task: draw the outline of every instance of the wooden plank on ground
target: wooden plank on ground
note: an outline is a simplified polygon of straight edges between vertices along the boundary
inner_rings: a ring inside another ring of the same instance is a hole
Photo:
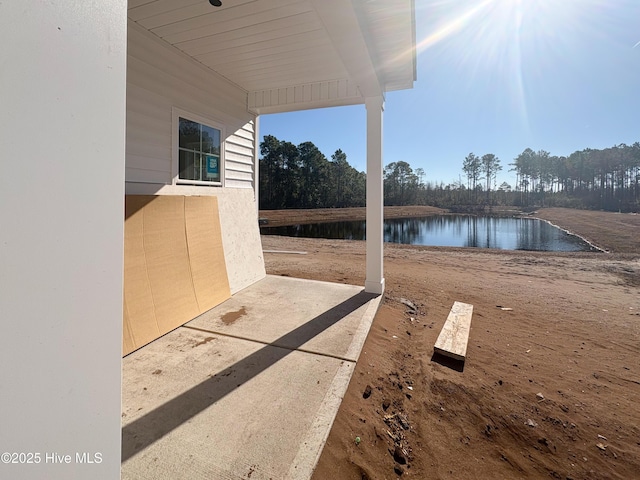
[[[466,354],[468,340],[473,309],[473,305],[460,302],[455,302],[439,335],[434,347],[435,352],[454,359],[464,361]]]

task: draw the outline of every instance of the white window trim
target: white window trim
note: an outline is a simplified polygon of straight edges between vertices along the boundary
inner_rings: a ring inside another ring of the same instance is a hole
[[[172,111],[172,185],[188,185],[211,186],[223,187],[225,175],[225,142],[226,134],[224,125],[210,118],[199,115],[173,106]],[[220,130],[220,182],[179,179],[179,119],[180,117]]]

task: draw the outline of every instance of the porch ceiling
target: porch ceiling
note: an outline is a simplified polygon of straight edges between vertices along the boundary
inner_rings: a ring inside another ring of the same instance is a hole
[[[411,88],[415,79],[415,37],[413,0],[222,0],[222,7],[213,7],[208,0],[129,0],[128,17],[134,22],[247,91],[250,107],[257,113],[298,108],[344,104],[362,103],[362,97],[382,94],[386,91]]]

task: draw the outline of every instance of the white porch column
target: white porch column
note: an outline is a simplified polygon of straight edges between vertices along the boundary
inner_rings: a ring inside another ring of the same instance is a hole
[[[260,148],[259,130],[260,120],[260,116],[256,116],[254,122],[254,168],[253,187],[255,199],[256,209],[256,221],[258,221],[259,213],[259,186],[260,172],[259,168]]]
[[[383,272],[383,139],[383,120],[384,100],[382,96],[366,97],[365,102],[367,113],[367,169],[366,192],[366,271],[365,292],[380,294],[384,293],[385,283]]]
[[[120,477],[121,441],[121,379],[125,137],[127,0],[94,0],[46,2],[28,0],[0,2],[0,139],[3,172],[0,176],[0,398],[0,452],[23,454],[16,463],[0,463],[0,479],[116,479]]]

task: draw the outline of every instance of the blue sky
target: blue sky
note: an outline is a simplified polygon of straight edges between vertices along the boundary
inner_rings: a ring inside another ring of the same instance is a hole
[[[469,151],[479,155],[495,153],[504,167],[497,179],[514,185],[515,177],[508,164],[527,147],[546,150],[555,155],[566,155],[584,148],[604,148],[622,143],[631,144],[640,140],[640,0],[416,0],[417,79],[412,90],[389,92],[386,97],[384,120],[384,164],[403,160],[426,171],[425,180],[451,183],[463,177],[462,162]],[[359,170],[366,170],[366,111],[364,105],[260,116],[260,135],[272,135],[296,144],[311,140],[328,158],[340,147],[347,155],[348,161]]]

